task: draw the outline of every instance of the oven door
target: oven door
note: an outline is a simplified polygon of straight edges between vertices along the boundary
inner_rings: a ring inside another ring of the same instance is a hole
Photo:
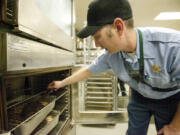
[[[29,72],[33,70],[39,70],[51,68],[64,67],[68,67],[74,65],[75,60],[74,59],[74,55],[72,52],[61,49],[37,42],[11,34],[6,33],[8,34],[2,34],[0,37],[0,49],[1,53],[0,58],[1,59],[0,68],[1,73],[6,72],[22,72],[27,71]]]
[[[121,96],[121,92],[117,93],[119,92],[117,81],[117,77],[116,77],[108,72],[105,72],[100,74],[91,76],[86,80],[72,85],[73,92],[72,95],[72,109],[74,113],[72,115],[75,124],[93,124],[101,124],[113,124],[121,122],[126,122],[128,119],[127,114],[127,110],[128,96]],[[80,67],[77,66],[73,68],[73,72],[76,72]]]
[[[14,27],[13,32],[17,32],[19,34],[23,34],[23,35],[31,37],[37,40],[41,40],[55,45],[59,47],[61,47],[71,51],[73,51],[73,41],[71,37],[72,35],[72,15],[72,1],[70,0],[45,0],[47,1],[41,0],[1,0],[0,4],[2,9],[1,11],[0,20],[5,23],[12,25]]]

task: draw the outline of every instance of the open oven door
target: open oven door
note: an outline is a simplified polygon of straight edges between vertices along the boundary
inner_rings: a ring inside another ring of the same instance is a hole
[[[126,84],[125,86],[127,91],[126,90],[127,95],[122,94],[119,85],[117,78],[117,77],[110,72],[109,71],[107,72],[92,76],[86,80],[73,85],[72,90],[73,88],[72,95],[72,103],[73,119],[75,124],[115,124],[119,122],[126,121],[127,121],[127,106],[129,99],[129,88]],[[73,70],[75,71],[80,68],[78,67]]]

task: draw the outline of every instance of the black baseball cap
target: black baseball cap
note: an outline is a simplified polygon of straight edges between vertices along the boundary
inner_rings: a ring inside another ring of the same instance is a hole
[[[87,37],[90,35],[92,35],[103,26],[107,24],[112,24],[115,18],[119,17],[120,18],[123,20],[128,20],[126,19],[132,18],[132,10],[130,5],[128,1],[129,0],[94,0],[89,4],[88,8],[87,17],[87,26],[85,27],[80,31],[77,34],[78,37],[83,38]]]

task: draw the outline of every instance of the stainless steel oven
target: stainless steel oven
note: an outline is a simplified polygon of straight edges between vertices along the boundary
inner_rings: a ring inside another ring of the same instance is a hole
[[[56,46],[61,47],[68,50],[73,51],[73,41],[71,37],[72,36],[73,16],[73,0],[1,0],[0,3],[0,22],[2,22],[5,24],[9,24],[12,28],[12,32],[29,37],[33,38],[33,39],[52,44]]]

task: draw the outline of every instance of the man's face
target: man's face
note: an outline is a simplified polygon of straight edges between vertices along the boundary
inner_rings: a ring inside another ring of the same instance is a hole
[[[106,49],[106,51],[107,51],[111,54],[113,54],[121,50],[122,50],[122,42],[121,38],[118,33],[116,29],[111,25],[108,25],[104,26],[93,35],[93,36],[95,43],[96,47],[100,47],[104,49]]]

